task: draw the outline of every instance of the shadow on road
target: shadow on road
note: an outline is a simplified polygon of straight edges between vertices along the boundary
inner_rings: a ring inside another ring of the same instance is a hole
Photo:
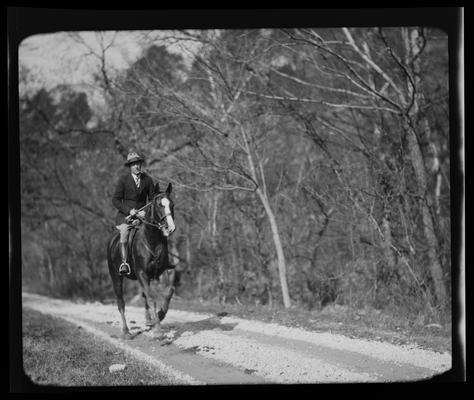
[[[162,330],[167,338],[162,341],[162,345],[169,345],[179,338],[186,332],[192,332],[193,334],[202,331],[214,330],[217,329],[223,331],[232,331],[238,323],[222,323],[221,318],[228,314],[224,313],[222,314],[218,314],[202,320],[178,323],[167,323],[165,319],[161,325]],[[130,328],[130,338],[132,340],[143,333],[149,331],[153,328],[151,326],[145,328],[135,325],[135,321],[129,321],[132,325]],[[111,335],[113,337],[118,339],[118,335]]]
[[[170,343],[179,338],[183,333],[187,332],[191,332],[196,333],[200,331],[214,330],[217,329],[223,331],[230,331],[234,329],[237,323],[222,323],[221,319],[224,315],[221,316],[217,315],[201,320],[192,322],[176,323],[172,323],[168,324],[163,321],[162,328],[165,333],[169,332],[173,334],[173,338]]]

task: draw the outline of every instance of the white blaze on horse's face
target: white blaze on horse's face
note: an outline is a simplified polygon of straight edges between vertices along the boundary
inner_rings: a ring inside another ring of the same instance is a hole
[[[161,199],[161,203],[164,208],[168,227],[163,232],[164,236],[168,236],[173,233],[175,229],[175,225],[171,213],[170,207],[170,203],[169,199],[165,198]]]

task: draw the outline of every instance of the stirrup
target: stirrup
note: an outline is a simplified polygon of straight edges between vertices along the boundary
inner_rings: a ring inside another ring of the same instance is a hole
[[[130,275],[131,271],[129,264],[127,262],[123,262],[120,266],[119,269],[119,273],[121,274]]]

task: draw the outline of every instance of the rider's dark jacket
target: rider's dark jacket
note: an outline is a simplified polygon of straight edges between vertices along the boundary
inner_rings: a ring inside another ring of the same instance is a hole
[[[137,188],[131,173],[124,175],[118,180],[112,199],[112,203],[117,210],[118,210],[115,221],[115,225],[126,223],[125,219],[129,214],[132,208],[138,209],[142,207],[150,200],[151,200],[154,192],[154,186],[152,178],[143,171],[140,176],[140,186]]]

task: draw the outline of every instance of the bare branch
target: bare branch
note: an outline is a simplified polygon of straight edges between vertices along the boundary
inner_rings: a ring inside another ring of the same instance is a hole
[[[373,60],[357,46],[348,28],[342,28],[342,30],[348,39],[350,44],[355,51],[377,72],[381,75],[398,94],[402,104],[406,104],[406,101],[402,92],[392,79],[383,71],[381,67],[376,64]]]
[[[339,104],[332,103],[322,100],[318,100],[306,98],[292,97],[286,97],[274,95],[269,95],[248,90],[243,91],[248,94],[251,94],[256,96],[274,100],[284,101],[288,101],[306,103],[311,103],[320,104],[335,108],[342,109],[348,109],[371,110],[385,111],[399,115],[400,111],[388,107],[366,106],[359,105]]]

